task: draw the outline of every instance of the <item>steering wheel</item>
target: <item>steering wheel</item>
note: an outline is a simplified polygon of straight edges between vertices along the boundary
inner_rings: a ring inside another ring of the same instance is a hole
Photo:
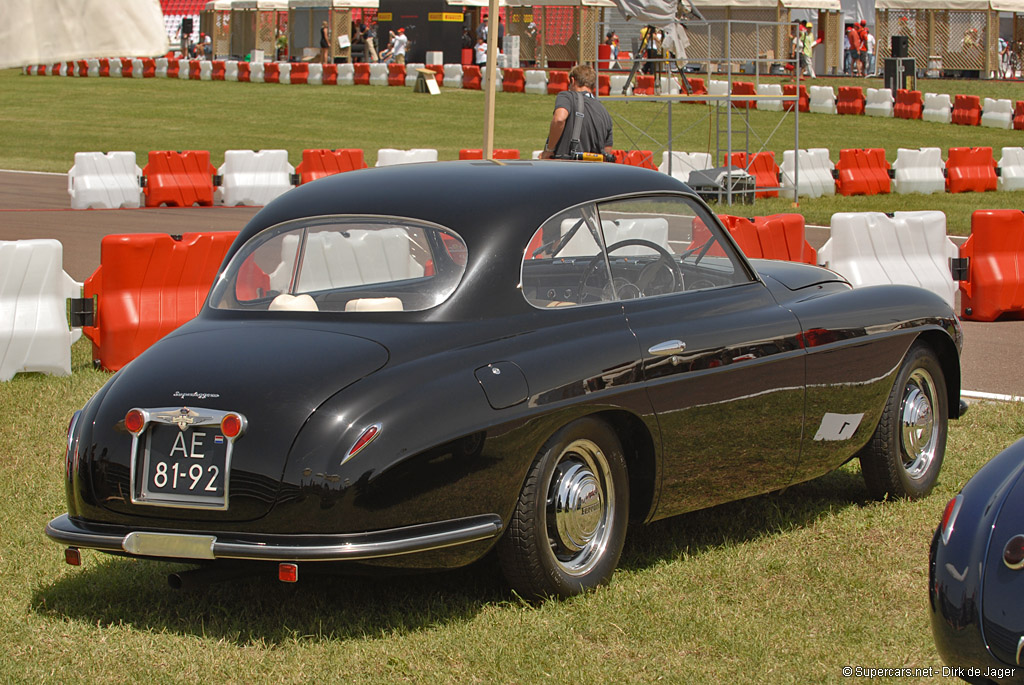
[[[579,288],[578,304],[582,304],[589,300],[588,296],[595,298],[599,301],[612,299],[610,287],[612,283],[602,287],[588,285],[589,278],[598,273],[599,266],[605,255],[610,255],[614,251],[627,246],[642,246],[655,250],[659,255],[658,259],[644,266],[634,284],[622,278],[611,277],[615,287],[615,292],[619,292],[620,299],[631,299],[648,295],[647,291],[659,278],[662,272],[667,272],[672,282],[658,285],[664,293],[675,291],[683,282],[682,273],[672,254],[665,248],[649,240],[635,238],[623,240],[608,246],[603,253],[598,253],[588,264],[583,273]]]

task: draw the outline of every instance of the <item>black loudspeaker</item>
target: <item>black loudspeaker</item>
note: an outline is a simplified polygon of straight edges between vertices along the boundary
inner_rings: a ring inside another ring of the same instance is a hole
[[[183,17],[181,25],[181,30],[182,34],[187,35],[191,34],[193,31],[193,17]]]
[[[904,58],[909,57],[909,37],[901,35],[893,35],[891,38],[891,57],[898,58]]]

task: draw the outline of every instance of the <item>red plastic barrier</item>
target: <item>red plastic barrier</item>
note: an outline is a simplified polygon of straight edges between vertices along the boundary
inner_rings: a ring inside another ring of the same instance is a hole
[[[725,164],[740,167],[755,177],[755,188],[776,188],[780,187],[779,173],[780,169],[775,160],[774,152],[768,151],[755,153],[748,158],[747,154],[743,152],[733,153],[732,157],[725,160]],[[764,198],[771,197],[778,197],[778,190],[758,191],[756,197]]]
[[[322,71],[322,85],[337,85],[337,64],[324,64]]]
[[[427,64],[424,68],[435,72],[435,78],[437,82],[438,86],[443,86],[444,76],[444,64]]]
[[[798,100],[800,112],[809,112],[809,96],[805,85],[801,85],[799,89],[799,95]],[[783,95],[791,97],[797,95],[797,90],[795,84],[783,84]],[[783,107],[785,111],[792,111],[794,102],[783,100]]]
[[[921,119],[923,110],[923,100],[921,91],[902,89],[898,89],[894,105],[894,117],[904,119]]]
[[[999,318],[1021,318],[1024,313],[1024,226],[1024,212],[1014,210],[977,210],[972,215],[971,235],[960,249],[960,256],[969,258],[968,279],[960,282],[962,318],[979,321],[994,321]]]
[[[761,258],[815,264],[817,260],[817,253],[806,240],[804,216],[797,214],[780,214],[761,217],[744,218],[728,215],[718,215],[746,256],[752,258]]]
[[[612,153],[614,155],[616,164],[617,163],[651,169],[657,169],[653,162],[653,155],[651,151],[647,150],[613,150]]]
[[[502,92],[524,92],[525,88],[525,81],[524,70],[520,68],[509,68],[503,70]]]
[[[250,82],[251,72],[250,62],[238,62],[238,73],[237,78],[239,82]]]
[[[996,163],[993,158],[992,147],[978,147],[974,148],[960,147],[953,147],[948,149],[948,157],[946,163],[946,190],[952,193],[993,191],[997,189]]]
[[[218,81],[225,81],[226,62],[223,60],[213,60],[212,65],[211,80]]]
[[[553,70],[548,72],[547,90],[548,94],[556,94],[568,90],[569,82],[567,71]]]
[[[743,95],[756,95],[756,88],[754,82],[734,82],[732,85],[732,96]],[[756,108],[756,100],[733,100],[732,103],[734,107],[742,109],[752,109]]]
[[[406,82],[406,69],[404,64],[389,63],[388,66],[388,77],[387,81],[389,86],[405,86]]]
[[[469,66],[473,64],[474,52],[473,48],[462,48],[460,56],[460,62],[463,67]]]
[[[598,75],[598,95],[602,97],[610,95],[610,75],[602,73]]]
[[[463,65],[463,80],[462,85],[463,89],[477,90],[481,90],[482,86],[481,79],[481,74],[479,66],[475,65]]]
[[[142,58],[141,61],[143,74],[143,78],[155,78],[156,66],[155,59],[151,58]]]
[[[98,75],[101,77],[109,77],[109,64],[110,60],[106,58],[101,58],[103,59],[99,59],[99,64]]]
[[[838,90],[838,98],[836,104],[837,113],[848,115],[863,115],[865,110],[865,98],[862,87],[854,86],[840,86]]]
[[[76,61],[76,65],[77,75],[80,77],[88,77],[88,63],[85,59]]]
[[[302,160],[296,169],[300,179],[300,183],[306,183],[322,177],[354,170],[367,168],[362,149],[340,149],[336,150],[320,149],[308,149],[303,151]]]
[[[280,72],[279,63],[275,62],[267,62],[264,66],[264,83],[280,83]]]
[[[980,96],[974,95],[956,95],[954,101],[952,112],[952,124],[971,126],[979,126],[981,121],[981,107]]]
[[[120,58],[121,66],[121,76],[124,78],[129,78],[133,76],[133,64],[132,59],[128,58]]]
[[[1015,107],[1013,123],[1013,128],[1016,130],[1024,130],[1024,101],[1019,100],[1015,102]]]
[[[516,160],[521,159],[518,149],[494,149],[492,159]],[[459,160],[479,160],[483,159],[483,149],[461,149],[459,153]]]
[[[214,189],[213,180],[216,170],[210,163],[210,153],[206,151],[150,151],[148,158],[148,162],[143,171],[146,181],[144,192],[146,197],[145,206],[156,207],[164,204],[175,207],[189,207],[197,204],[201,206],[212,206]]]
[[[106,235],[101,242],[101,266],[84,282],[84,297],[97,297],[95,325],[83,327],[83,331],[93,344],[93,357],[108,371],[117,371],[162,337],[196,316],[206,298],[221,263],[238,232],[188,233],[177,239],[165,234]]]
[[[633,92],[634,95],[654,95],[655,91],[655,79],[654,75],[646,74],[636,74]]]
[[[703,78],[687,77],[687,81],[690,85],[692,95],[706,95],[707,91],[705,83]]]
[[[200,64],[201,60],[195,59],[188,61],[189,75],[189,80],[201,80],[201,66]]]
[[[355,63],[353,66],[353,81],[355,85],[370,85],[370,63]]]
[[[835,166],[838,173],[836,189],[843,196],[887,194],[891,192],[891,183],[888,170],[891,166],[886,159],[884,149],[841,149],[839,160]]]
[[[291,64],[289,79],[291,84],[308,84],[309,68],[309,64],[304,62],[295,62]]]
[[[609,70],[611,57],[611,50],[612,46],[603,43],[598,45],[598,71],[605,71]]]
[[[179,72],[180,68],[181,60],[175,59],[168,59],[167,74],[167,78],[174,79],[179,78]]]

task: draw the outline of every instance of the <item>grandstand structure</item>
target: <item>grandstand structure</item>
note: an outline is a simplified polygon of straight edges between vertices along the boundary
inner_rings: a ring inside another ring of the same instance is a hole
[[[200,14],[207,4],[207,0],[160,0],[161,9],[163,13],[165,29],[172,42],[180,40],[180,29],[182,21],[185,17],[191,17],[193,28],[192,35],[197,38],[199,33]]]

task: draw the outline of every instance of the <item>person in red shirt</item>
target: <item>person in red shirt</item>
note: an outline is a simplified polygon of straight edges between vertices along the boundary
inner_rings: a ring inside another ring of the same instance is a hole
[[[847,38],[850,44],[851,56],[851,66],[854,76],[863,75],[863,52],[864,48],[863,41],[856,25],[850,25],[847,31]]]
[[[866,20],[862,19],[857,28],[858,34],[861,40],[860,57],[860,70],[862,75],[867,76],[867,64],[868,30]]]

